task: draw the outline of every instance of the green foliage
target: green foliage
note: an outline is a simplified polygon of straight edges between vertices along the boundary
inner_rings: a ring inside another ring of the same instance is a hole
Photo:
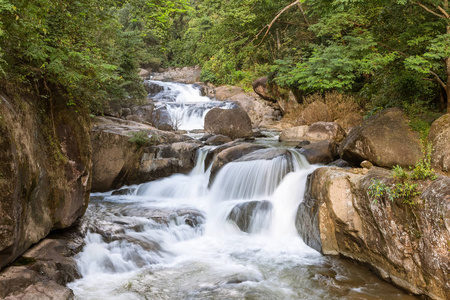
[[[389,200],[394,201],[392,197],[392,193],[390,192],[390,188],[380,180],[372,180],[372,184],[369,186],[368,191],[369,197],[372,198],[372,202],[375,203],[375,204],[385,196],[388,196]]]
[[[438,176],[436,175],[435,171],[431,166],[431,158],[432,146],[433,145],[429,144],[425,147],[424,146],[424,151],[422,159],[416,164],[412,170],[411,175],[411,179],[416,180],[424,180],[429,179],[433,180],[437,179]]]
[[[393,177],[394,179],[402,181],[402,182],[408,179],[409,177],[409,175],[401,166],[397,165],[395,166],[394,166],[392,170],[393,172]]]
[[[142,130],[141,131],[128,133],[130,136],[129,140],[130,142],[135,144],[137,148],[141,148],[147,146],[153,145],[159,143],[160,139],[159,135],[155,135],[149,136],[149,135],[148,131]]]

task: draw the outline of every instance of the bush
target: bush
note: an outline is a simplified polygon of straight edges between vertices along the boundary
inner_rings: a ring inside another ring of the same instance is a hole
[[[135,144],[137,148],[142,148],[140,147],[149,146],[158,143],[160,138],[158,135],[149,136],[149,132],[148,132],[144,130],[140,130],[142,131],[128,133],[130,136],[129,141]]]

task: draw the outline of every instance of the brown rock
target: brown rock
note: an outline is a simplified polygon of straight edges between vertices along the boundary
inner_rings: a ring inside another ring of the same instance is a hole
[[[221,101],[226,100],[230,98],[235,95],[245,93],[243,89],[241,87],[233,86],[225,85],[227,86],[221,86],[216,88],[215,91],[215,97],[216,99]]]
[[[276,102],[276,100],[272,98],[268,90],[267,85],[268,81],[268,77],[266,76],[265,76],[255,80],[252,85],[254,92],[260,96],[262,98],[269,101]]]
[[[253,137],[253,134],[251,121],[245,111],[239,108],[232,109],[228,109],[214,108],[207,113],[205,117],[204,126],[205,131],[211,133],[225,135],[232,139]]]
[[[248,143],[242,143],[244,144],[239,144],[225,149],[217,154],[216,155],[212,163],[210,179],[210,184],[212,183],[218,171],[227,163],[234,161],[243,156],[247,154],[257,150],[266,148],[265,146],[252,144]],[[227,144],[223,146],[227,147]]]
[[[219,145],[231,142],[232,141],[229,137],[222,135],[215,135],[210,137],[204,142],[208,145]]]
[[[428,296],[433,299],[448,299],[450,295],[450,258],[448,254],[448,242],[450,238],[450,223],[446,221],[450,214],[450,178],[444,177],[430,183],[424,182],[420,188],[422,195],[413,200],[420,203],[413,207],[399,201],[391,202],[387,198],[379,199],[376,204],[369,198],[368,189],[375,179],[380,180],[389,185],[392,180],[390,172],[376,167],[363,173],[356,169],[347,170],[327,167],[315,170],[309,180],[304,202],[300,204],[296,221],[296,227],[306,243],[315,249],[325,254],[344,256],[370,265],[383,278],[415,294]]]
[[[384,111],[367,119],[360,125],[352,129],[347,137],[340,146],[339,151],[341,158],[358,165],[365,160],[371,161],[374,165],[384,167],[391,167],[398,165],[405,167],[415,165],[420,159],[422,155],[418,132],[414,132],[409,128],[407,119],[400,109],[394,108]]]
[[[310,164],[326,164],[330,163],[339,157],[337,149],[337,144],[332,141],[324,140],[326,141],[322,141],[303,146],[298,152],[304,155]]]
[[[285,141],[290,142],[294,141],[298,142],[300,141],[307,140],[311,142],[316,142],[320,141],[327,140],[333,141],[338,143],[343,140],[345,136],[345,132],[342,127],[335,123],[331,122],[317,122],[309,126],[304,125],[290,128],[283,130],[279,138],[280,141]]]
[[[447,114],[433,122],[429,132],[428,140],[432,145],[433,149],[431,155],[432,167],[443,172],[447,175],[450,175],[450,114]]]
[[[65,228],[70,226],[83,215],[88,204],[92,177],[91,150],[89,138],[90,120],[83,107],[77,107],[78,113],[66,104],[67,100],[55,92],[52,99],[47,99],[43,102],[42,98],[31,94],[17,95],[11,99],[0,92],[0,200],[0,268],[14,260],[32,245],[46,236],[52,229]]]

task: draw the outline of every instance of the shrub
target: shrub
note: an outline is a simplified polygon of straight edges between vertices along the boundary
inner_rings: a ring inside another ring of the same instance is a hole
[[[146,146],[152,145],[158,143],[160,138],[158,135],[154,135],[149,137],[149,133],[144,130],[140,130],[142,131],[128,133],[130,136],[129,141],[135,144],[137,148],[140,148]]]

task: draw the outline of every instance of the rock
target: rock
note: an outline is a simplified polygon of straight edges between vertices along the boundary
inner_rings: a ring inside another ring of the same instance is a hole
[[[140,121],[140,122],[144,122],[151,123],[153,122],[154,109],[155,111],[154,105],[145,105],[141,106],[134,106],[129,110],[131,110],[131,114],[137,116]]]
[[[122,108],[120,113],[120,117],[125,118],[130,115],[132,114],[131,109],[129,108]]]
[[[238,108],[232,109],[228,109],[214,108],[207,113],[205,117],[204,126],[205,131],[211,133],[225,135],[232,139],[253,137],[251,120],[250,119],[244,110]]]
[[[173,127],[171,125],[167,124],[161,124],[157,127],[159,130],[168,131],[174,131]]]
[[[164,87],[154,82],[150,81],[144,81],[144,87],[147,92],[148,92],[149,96],[150,97],[154,96],[164,90]]]
[[[307,140],[303,140],[299,142],[295,147],[295,148],[300,149],[306,146],[311,144],[311,142]]]
[[[363,168],[367,169],[371,169],[373,166],[374,165],[370,162],[366,160],[362,162],[361,162],[360,166]]]
[[[275,158],[284,156],[289,158],[291,161],[291,154],[288,150],[284,149],[272,148],[268,148],[266,149],[259,149],[251,152],[242,156],[235,160],[233,161],[240,162],[248,161],[261,160],[270,160],[275,159]]]
[[[328,140],[333,141],[339,143],[345,138],[346,134],[342,127],[336,123],[330,122],[317,122],[309,126],[306,138],[310,141],[317,141]]]
[[[229,137],[222,135],[214,135],[207,139],[205,142],[207,145],[219,145],[231,142],[232,141]]]
[[[92,191],[106,191],[126,185],[137,184],[167,176],[176,173],[187,173],[194,167],[196,150],[200,147],[201,143],[188,137],[170,132],[158,130],[153,127],[139,123],[112,118],[96,117],[94,126],[91,133],[91,140],[94,151],[93,158],[93,178]],[[142,147],[130,141],[131,134],[144,130],[147,136],[151,136],[148,141],[149,145]]]
[[[200,79],[201,70],[199,66],[192,66],[194,67],[173,68],[169,67],[167,70],[161,69],[157,71],[160,73],[155,73],[151,74],[151,80],[168,81],[172,81],[181,83],[192,84],[198,82]]]
[[[134,115],[129,115],[125,117],[126,120],[135,122],[142,123],[142,121],[138,116]]]
[[[369,265],[383,278],[390,281],[414,294],[425,295],[433,299],[450,299],[450,283],[449,279],[450,259],[448,252],[448,242],[450,238],[450,196],[450,178],[442,177],[432,182],[423,182],[418,186],[423,195],[414,199],[418,204],[413,207],[400,201],[391,202],[386,198],[374,203],[367,193],[375,178],[389,185],[392,181],[391,172],[375,167],[362,173],[359,169],[341,169],[328,167],[316,169],[310,176],[304,200],[299,206],[296,221],[297,230],[309,246],[327,255],[340,255]]]
[[[263,138],[268,137],[260,131],[256,129],[253,129],[253,137],[258,138]]]
[[[259,232],[264,226],[271,222],[270,221],[272,206],[271,202],[264,200],[262,201],[252,201],[248,202],[240,203],[233,207],[227,218],[227,219],[232,221],[238,226],[240,230],[249,233]]]
[[[155,108],[152,113],[151,124],[153,124],[153,126],[158,127],[164,125],[168,125],[172,126],[172,120],[170,115],[166,107],[167,106],[162,106]]]
[[[341,159],[338,159],[328,164],[328,166],[333,166],[341,168],[349,168],[353,167],[350,163],[346,161]]]
[[[216,99],[221,101],[229,99],[233,96],[245,93],[243,89],[240,87],[235,86],[231,86],[225,85],[227,86],[221,86],[216,88],[215,91],[215,97]]]
[[[302,141],[304,140],[309,128],[310,127],[305,125],[303,126],[298,126],[290,128],[283,130],[279,137],[279,141],[284,141],[288,142],[293,141],[297,142]]]
[[[214,159],[212,163],[210,179],[210,184],[212,183],[217,173],[224,165],[241,157],[247,154],[257,150],[266,148],[265,146],[252,144],[248,143],[242,143],[244,144],[232,145],[224,145],[220,151],[215,153]],[[209,165],[208,160],[205,161],[205,165]]]
[[[443,172],[448,176],[450,175],[450,114],[447,114],[434,121],[430,129],[428,140],[431,144],[433,149],[431,155],[431,159],[432,167]]]
[[[337,144],[332,141],[325,140],[325,141],[318,142],[302,147],[299,151],[300,154],[304,155],[310,164],[326,164],[330,163],[339,157],[337,149]]]
[[[89,139],[90,120],[88,115],[83,113],[86,109],[79,105],[77,114],[70,106],[66,105],[67,100],[54,91],[52,98],[43,100],[40,96],[29,93],[22,95],[16,93],[12,99],[0,92],[0,200],[0,268],[8,264],[18,257],[32,245],[46,236],[51,230],[69,227],[84,214],[88,204],[92,177],[92,165],[91,160],[92,150]]]
[[[276,102],[276,100],[272,98],[268,90],[267,85],[268,81],[268,77],[266,76],[265,76],[255,80],[252,85],[254,92],[259,95],[262,99],[274,102]]]
[[[55,300],[70,300],[74,298],[73,291],[66,287],[59,285],[51,280],[47,282],[43,281],[35,284],[31,285],[22,293],[15,293],[3,299],[5,300],[30,299]]]
[[[420,159],[422,155],[420,142],[418,133],[411,130],[408,125],[408,121],[401,110],[397,108],[388,109],[367,119],[360,125],[352,129],[349,134],[340,146],[339,151],[341,158],[358,165],[363,161],[367,160],[378,166],[391,168],[396,165],[406,167],[415,165]]]
[[[315,101],[308,105],[301,113],[299,123],[303,125],[310,125],[317,122],[331,122],[331,116],[327,107],[323,102],[319,101]]]
[[[213,134],[207,134],[198,139],[200,141],[205,142],[212,137],[216,136]]]
[[[283,130],[279,138],[280,141],[290,142],[295,141],[299,142],[305,140],[312,142],[327,140],[333,141],[338,143],[344,139],[345,135],[345,131],[338,124],[331,122],[317,122],[309,126],[304,125],[290,128]]]
[[[150,74],[149,71],[148,71],[144,69],[139,69],[139,76],[142,78],[147,78],[149,75]]]

